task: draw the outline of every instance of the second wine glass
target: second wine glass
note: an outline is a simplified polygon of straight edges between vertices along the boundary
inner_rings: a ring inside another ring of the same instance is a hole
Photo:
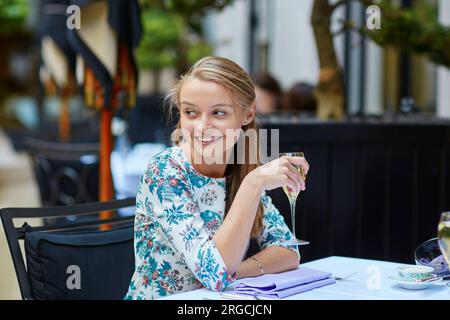
[[[446,262],[449,267],[450,265],[450,212],[442,212],[440,220],[438,226],[438,241],[439,247]],[[450,282],[446,285],[450,287]]]
[[[442,212],[438,227],[438,241],[440,249],[442,253],[447,264],[450,266],[450,212]]]

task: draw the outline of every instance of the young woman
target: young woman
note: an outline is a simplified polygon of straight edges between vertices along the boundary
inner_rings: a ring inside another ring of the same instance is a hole
[[[293,237],[280,214],[264,191],[285,186],[297,191],[305,190],[305,182],[294,166],[302,166],[306,174],[310,167],[303,157],[282,157],[262,165],[248,161],[255,152],[245,143],[245,161],[235,161],[235,157],[230,155],[230,149],[237,150],[239,138],[229,133],[241,130],[245,132],[257,129],[255,121],[255,91],[251,78],[241,67],[229,60],[217,57],[206,57],[197,62],[179,81],[168,96],[172,108],[179,116],[178,127],[182,132],[181,139],[173,146],[153,157],[142,178],[137,195],[135,226],[135,246],[136,268],[125,299],[152,299],[176,293],[205,287],[211,290],[221,291],[235,278],[252,277],[267,273],[276,273],[297,268],[300,258],[297,247],[282,244]],[[251,237],[256,238],[261,248],[259,253],[243,261]]]

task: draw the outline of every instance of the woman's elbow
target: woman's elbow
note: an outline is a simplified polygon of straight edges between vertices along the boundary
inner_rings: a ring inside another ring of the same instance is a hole
[[[208,281],[204,283],[203,284],[206,289],[216,292],[221,292],[226,288],[228,284],[227,283],[220,280],[218,281]]]
[[[206,289],[217,292],[221,292],[233,281],[233,277],[230,273],[225,270],[219,271],[220,272],[215,272],[211,270],[204,270],[204,272],[196,275],[197,278]]]
[[[289,261],[290,263],[290,269],[297,269],[300,263],[301,259],[300,254],[296,252],[292,251],[291,252]]]

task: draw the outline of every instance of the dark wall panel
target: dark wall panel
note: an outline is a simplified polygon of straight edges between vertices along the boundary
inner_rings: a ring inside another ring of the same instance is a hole
[[[450,123],[443,121],[430,121],[421,123],[365,122],[316,122],[300,121],[296,124],[285,123],[263,123],[266,129],[280,129],[280,151],[303,151],[311,166],[307,182],[307,189],[298,199],[296,227],[299,238],[310,240],[312,245],[301,247],[303,261],[308,261],[332,255],[350,256],[413,263],[413,254],[415,247],[425,240],[436,236],[437,221],[441,212],[450,209],[450,157]],[[290,227],[289,203],[281,189],[270,192],[275,204]]]

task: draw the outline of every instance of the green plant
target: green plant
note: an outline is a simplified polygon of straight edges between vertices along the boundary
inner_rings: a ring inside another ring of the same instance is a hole
[[[210,55],[213,51],[212,47],[203,39],[202,19],[209,12],[213,10],[221,10],[235,1],[233,0],[140,0],[141,7],[143,11],[142,17],[144,28],[144,36],[140,47],[137,53],[139,66],[144,68],[148,67],[158,71],[166,67],[173,66],[176,70],[177,74],[182,74],[197,60],[203,56]],[[148,22],[148,20],[153,18],[154,22]]]
[[[141,41],[136,53],[138,66],[144,69],[161,70],[167,67],[174,65],[176,59],[175,50],[181,39],[185,28],[183,18],[177,14],[171,13],[167,13],[159,9],[147,9],[142,13],[143,35]]]
[[[12,33],[22,28],[27,17],[29,11],[28,7],[29,5],[27,0],[0,0],[0,34],[5,34]]]
[[[417,8],[409,9],[402,8],[388,0],[382,0],[378,5],[380,6],[382,15],[382,28],[378,30],[370,30],[362,29],[361,32],[369,37],[381,46],[395,46],[412,53],[425,54],[434,62],[440,65],[450,68],[450,27],[443,26],[439,23],[436,11],[424,2]]]
[[[221,10],[235,1],[233,0],[141,0],[141,2],[144,6],[155,7],[159,8],[168,12],[175,12],[187,18],[187,22],[192,29],[198,34],[202,35],[202,19],[206,14],[212,10]]]
[[[26,19],[28,15],[29,11],[28,7],[29,5],[27,0],[0,0],[0,41],[2,44],[2,49],[0,53],[0,126],[17,126],[18,122],[16,119],[12,119],[11,115],[7,115],[5,111],[4,101],[12,95],[26,90],[24,84],[17,82],[11,75],[8,64],[11,52],[25,48],[31,41],[31,37],[28,31],[24,28]]]
[[[187,61],[189,65],[193,64],[198,60],[203,57],[211,55],[213,52],[211,45],[206,42],[202,40],[198,40],[197,42],[191,43],[190,44],[188,48],[187,55]]]
[[[450,68],[450,28],[440,25],[436,13],[425,1],[420,2],[420,7],[406,8],[394,4],[393,0],[357,0],[367,7],[374,4],[378,5],[381,11],[381,29],[368,30],[365,25],[357,26],[351,21],[344,21],[340,32],[349,29],[353,29],[365,36],[370,38],[383,47],[389,46],[398,48],[405,51],[427,55],[431,61]],[[326,119],[333,118],[340,119],[344,113],[344,91],[343,74],[337,60],[333,40],[333,34],[330,29],[332,13],[340,6],[349,4],[352,0],[341,0],[332,3],[328,0],[314,0],[311,21],[315,36],[320,68],[319,80],[315,93],[318,104],[318,117]]]

